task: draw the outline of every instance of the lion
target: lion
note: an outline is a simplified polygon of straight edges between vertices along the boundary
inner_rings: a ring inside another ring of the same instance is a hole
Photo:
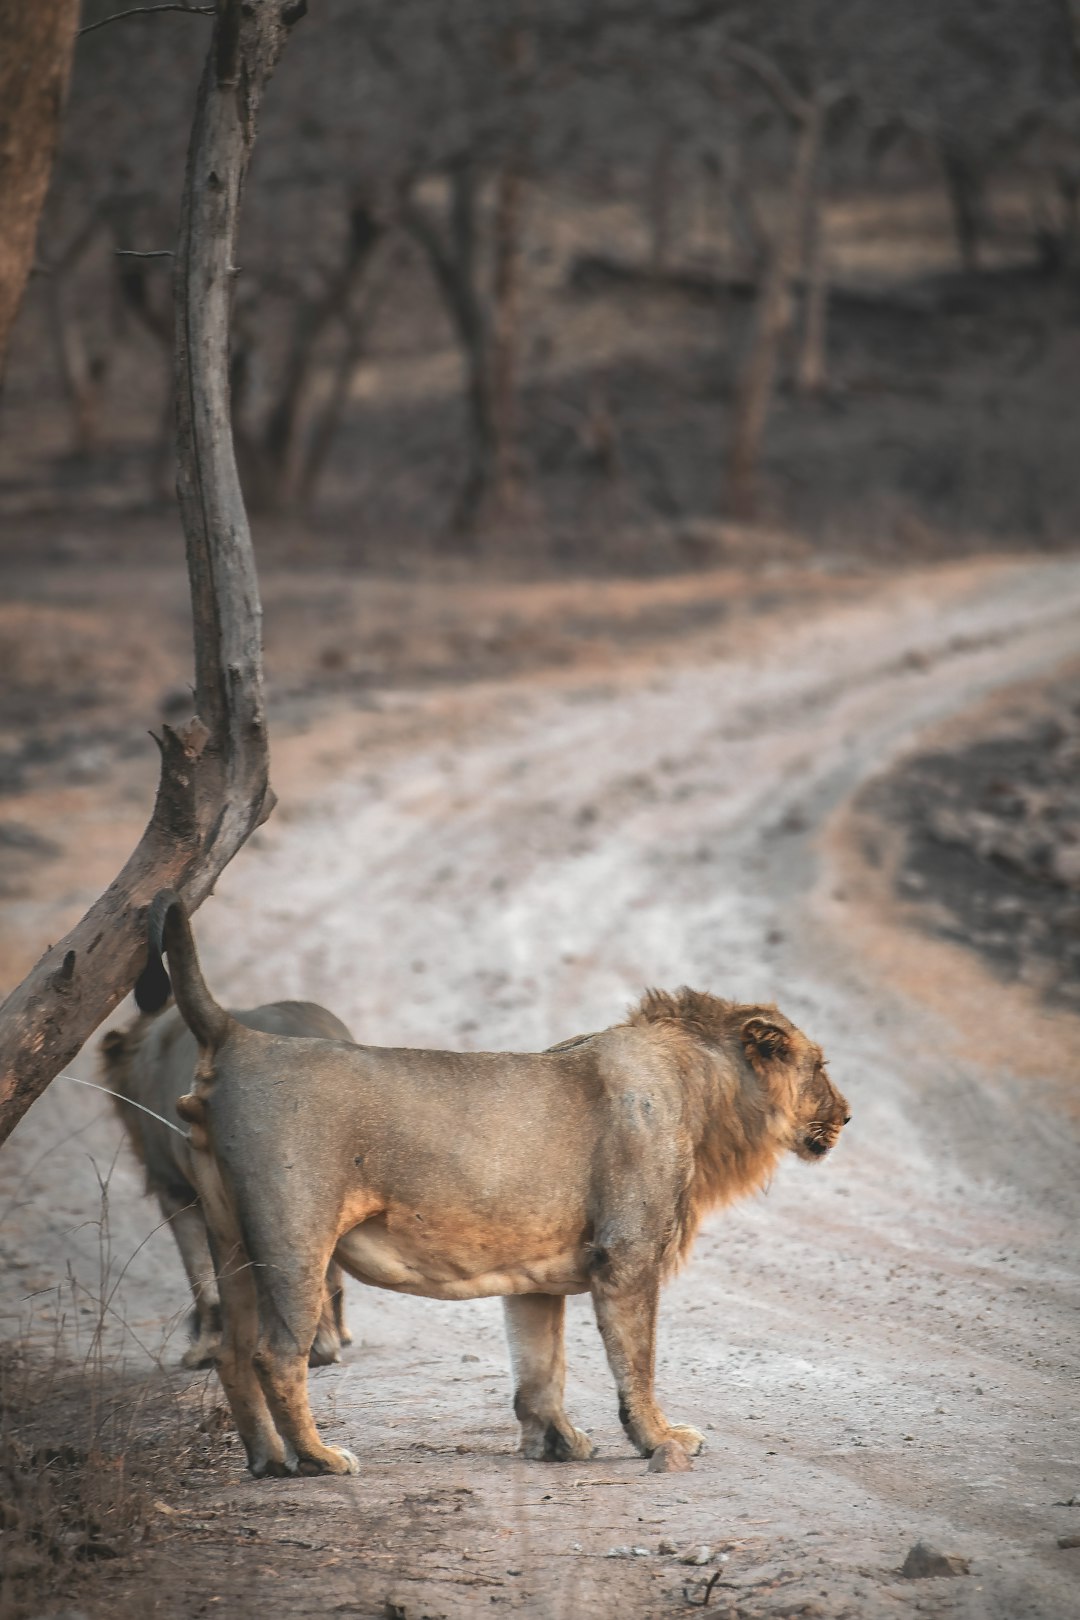
[[[126,1029],[107,1032],[100,1045],[101,1077],[112,1096],[132,1148],[144,1169],[147,1193],[155,1196],[175,1239],[194,1297],[189,1323],[191,1342],[180,1361],[190,1369],[212,1366],[221,1336],[221,1302],[203,1215],[194,1184],[189,1140],[160,1121],[175,1114],[177,1101],[193,1084],[199,1049],[176,1008],[160,1015],[141,1012]],[[241,1025],[279,1036],[317,1036],[352,1041],[351,1031],[332,1013],[313,1003],[284,1001],[230,1014]],[[311,1366],[337,1363],[342,1346],[351,1342],[344,1315],[344,1280],[339,1266],[334,1261],[327,1267],[325,1296],[310,1353]],[[162,1118],[151,1118],[142,1108]]]
[[[177,1106],[191,1130],[193,1176],[214,1241],[225,1321],[217,1368],[254,1475],[355,1473],[359,1465],[351,1451],[323,1444],[311,1416],[306,1357],[318,1324],[325,1268],[332,1258],[362,1283],[440,1300],[503,1296],[522,1453],[531,1459],[585,1460],[595,1448],[564,1411],[564,1297],[589,1292],[617,1390],[620,1420],[631,1443],[645,1456],[672,1439],[696,1455],[704,1439],[694,1428],[669,1422],[653,1394],[660,1284],[686,1259],[705,1213],[765,1185],[785,1152],[817,1162],[833,1147],[850,1112],[827,1074],[821,1049],[772,1005],[742,1005],[688,989],[648,992],[624,1022],[535,1053],[425,1051],[357,1045],[343,1039],[288,1039],[246,1027],[217,1004],[202,976],[186,911],[177,895],[164,890],[148,910],[149,954],[135,997],[150,1010],[170,993],[160,952],[167,950],[176,1004],[199,1044],[195,1085]]]

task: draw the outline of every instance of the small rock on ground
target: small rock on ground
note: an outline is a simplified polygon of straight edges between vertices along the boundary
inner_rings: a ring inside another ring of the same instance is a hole
[[[957,1556],[944,1554],[927,1543],[919,1541],[910,1550],[899,1573],[904,1577],[914,1579],[964,1575],[970,1572],[969,1560]]]
[[[689,1455],[683,1446],[677,1441],[669,1440],[656,1448],[649,1459],[646,1472],[669,1473],[691,1471],[692,1465]]]

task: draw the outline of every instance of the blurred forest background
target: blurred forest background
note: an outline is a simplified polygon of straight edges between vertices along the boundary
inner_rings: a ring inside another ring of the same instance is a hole
[[[238,451],[255,527],[294,560],[393,564],[418,553],[476,548],[514,566],[659,573],[769,549],[870,551],[921,558],[984,546],[1055,548],[1075,538],[1080,482],[1072,409],[1080,360],[1080,98],[1067,0],[492,0],[318,0],[295,33],[266,100],[245,208],[236,293],[232,382]],[[171,507],[171,257],[191,110],[211,21],[193,5],[111,21],[119,0],[88,0],[35,272],[15,329],[0,413],[0,516],[12,542],[39,546],[40,521],[63,512],[106,528]]]

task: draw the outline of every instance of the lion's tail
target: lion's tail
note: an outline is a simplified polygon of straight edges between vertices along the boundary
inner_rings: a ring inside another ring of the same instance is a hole
[[[186,909],[179,895],[173,890],[162,890],[154,898],[147,915],[148,951],[146,964],[135,985],[135,1000],[142,1013],[154,1013],[164,1006],[171,993],[184,1020],[202,1048],[214,1050],[224,1042],[231,1020],[230,1015],[215,1000],[203,978]],[[172,981],[162,961],[162,951],[167,951]]]

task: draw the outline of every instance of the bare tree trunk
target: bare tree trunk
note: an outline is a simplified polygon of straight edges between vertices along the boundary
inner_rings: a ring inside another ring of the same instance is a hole
[[[672,235],[672,190],[674,167],[674,154],[673,143],[669,132],[663,131],[655,146],[649,171],[648,196],[648,211],[650,235],[650,267],[655,274],[661,273],[669,267]]]
[[[149,452],[148,489],[154,502],[170,501],[175,480],[174,403],[171,382],[175,319],[171,301],[164,289],[166,261],[161,259],[146,261],[134,256],[122,245],[131,239],[130,230],[120,230],[126,211],[115,205],[107,209],[112,230],[115,294],[118,324],[124,332],[130,317],[159,346],[166,381],[158,423]]]
[[[402,221],[426,251],[448,314],[457,335],[465,365],[469,452],[469,466],[452,516],[452,528],[463,535],[474,529],[481,508],[497,480],[496,430],[492,383],[490,323],[479,290],[477,209],[479,186],[473,159],[464,156],[452,169],[447,179],[450,193],[446,239],[423,207],[408,200],[403,208]]]
[[[522,313],[523,235],[528,172],[531,157],[532,123],[530,90],[533,67],[531,30],[524,18],[529,7],[513,5],[514,16],[499,42],[499,64],[508,110],[510,132],[496,180],[492,250],[492,307],[489,344],[489,355],[494,467],[491,498],[494,509],[503,516],[515,509],[520,493],[522,471],[519,436],[519,374]]]
[[[316,415],[307,444],[297,486],[297,498],[305,508],[313,502],[330,450],[340,428],[355,373],[366,347],[367,324],[358,322],[347,327],[345,339],[334,366],[330,389],[320,411]]]
[[[454,249],[451,261],[455,268],[452,303],[467,370],[466,396],[470,429],[469,467],[453,518],[453,529],[465,534],[475,526],[481,509],[497,480],[497,427],[492,389],[491,330],[478,288],[479,278],[477,212],[480,186],[472,161],[459,163],[451,177],[450,225]]]
[[[828,293],[828,267],[826,251],[819,161],[808,189],[803,272],[804,284],[801,341],[796,364],[796,388],[801,395],[810,396],[822,393],[827,385],[826,333]]]
[[[494,450],[495,468],[493,498],[500,511],[508,511],[515,505],[520,489],[518,409],[518,371],[520,344],[521,305],[522,231],[526,183],[522,171],[522,154],[518,150],[510,153],[498,176],[494,216],[493,313],[491,351],[492,422],[495,438]]]
[[[376,285],[370,288],[361,311],[352,315],[347,309],[344,316],[345,340],[334,365],[330,388],[321,410],[317,412],[307,442],[298,481],[297,495],[300,503],[306,507],[314,500],[317,487],[345,411],[355,374],[367,348],[368,339],[378,306],[388,284],[388,277],[381,274]]]
[[[1074,74],[1080,81],[1080,0],[1063,0],[1064,7],[1071,38]]]
[[[70,414],[72,448],[79,454],[87,454],[97,447],[100,436],[101,398],[106,369],[101,359],[90,354],[79,322],[66,303],[66,277],[55,270],[49,289],[51,323],[62,380]]]
[[[727,236],[729,247],[729,265],[733,277],[743,273],[756,278],[761,276],[769,255],[766,232],[760,219],[753,192],[747,181],[742,153],[734,141],[725,141],[720,150],[720,178]]]
[[[51,174],[68,80],[79,10],[79,0],[0,0],[0,263],[0,378],[10,330],[32,265],[38,222]]]
[[[1080,232],[1080,177],[1073,173],[1059,174],[1057,184],[1061,207],[1060,243],[1060,261],[1063,268],[1072,267],[1075,261],[1078,236]]]
[[[126,993],[145,959],[145,909],[160,887],[178,887],[192,910],[206,897],[222,869],[272,808],[262,691],[260,609],[251,543],[232,447],[227,365],[230,286],[242,185],[253,145],[258,104],[292,22],[304,13],[302,2],[283,6],[276,0],[219,0],[214,34],[201,82],[192,131],[176,259],[178,487],[193,605],[196,717],[179,732],[163,727],[161,779],[151,821],[124,869],[76,927],[46,954],[0,1009],[0,1141]]]
[[[980,246],[985,233],[984,176],[976,160],[963,144],[944,137],[939,143],[939,156],[945,180],[962,267],[968,273],[978,270]]]
[[[84,454],[94,449],[99,441],[101,395],[108,367],[102,357],[90,357],[80,325],[68,306],[68,289],[80,265],[104,228],[104,210],[97,205],[86,217],[69,242],[52,264],[48,288],[51,326],[61,380],[71,416],[71,444],[76,453]]]
[[[488,512],[506,513],[517,503],[521,477],[518,423],[523,222],[531,139],[530,103],[532,40],[520,7],[508,6],[515,14],[500,39],[497,55],[507,106],[508,135],[497,173],[492,225],[490,280],[483,274],[479,219],[483,174],[472,153],[463,154],[448,172],[449,202],[446,231],[441,232],[423,208],[409,202],[403,210],[403,222],[425,249],[459,341],[465,365],[470,464],[452,517],[452,527],[460,534],[470,535]]]
[[[381,238],[383,227],[361,200],[350,209],[348,241],[341,264],[329,280],[321,297],[304,304],[298,313],[281,388],[267,420],[261,448],[262,469],[260,501],[272,506],[289,506],[295,503],[303,475],[303,439],[304,416],[318,343],[331,323],[343,316]]]
[[[817,100],[809,103],[798,127],[795,154],[782,218],[758,298],[749,351],[742,370],[736,394],[734,427],[728,462],[728,505],[733,515],[749,519],[755,511],[757,496],[757,478],[764,432],[774,388],[780,344],[790,318],[791,284],[798,259],[800,237],[807,210],[807,200],[819,159],[823,126],[823,108]]]

